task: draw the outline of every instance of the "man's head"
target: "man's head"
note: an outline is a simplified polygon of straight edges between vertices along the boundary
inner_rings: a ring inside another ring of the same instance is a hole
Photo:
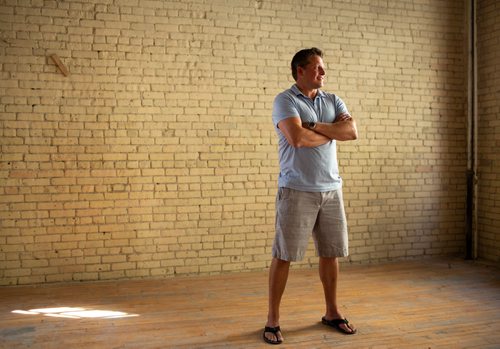
[[[321,58],[323,57],[323,53],[320,49],[313,47],[314,48],[299,50],[294,56],[292,60],[291,65],[292,75],[295,81],[297,81],[298,75],[297,71],[299,67],[304,69],[310,62],[310,58],[314,56],[318,56]]]

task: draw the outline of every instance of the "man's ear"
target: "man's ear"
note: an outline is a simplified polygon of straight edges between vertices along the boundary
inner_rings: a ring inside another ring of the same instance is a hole
[[[303,74],[304,70],[304,68],[300,66],[297,66],[297,77],[298,77]]]

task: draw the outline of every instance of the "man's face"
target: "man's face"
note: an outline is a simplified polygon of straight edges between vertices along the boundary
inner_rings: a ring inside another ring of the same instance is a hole
[[[322,87],[324,83],[325,70],[322,58],[319,56],[313,56],[309,58],[309,63],[304,67],[298,67],[299,78],[304,85],[311,89],[316,89]]]

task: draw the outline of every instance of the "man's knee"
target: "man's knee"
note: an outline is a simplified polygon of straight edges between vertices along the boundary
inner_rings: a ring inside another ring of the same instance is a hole
[[[288,266],[292,263],[290,261],[284,260],[278,258],[274,258],[274,262],[278,267],[283,266]]]

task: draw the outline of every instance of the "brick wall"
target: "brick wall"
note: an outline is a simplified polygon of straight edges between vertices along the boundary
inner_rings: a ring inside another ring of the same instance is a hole
[[[478,108],[479,120],[478,127],[479,131],[478,144],[479,161],[478,176],[479,181],[478,186],[478,251],[479,257],[500,263],[500,23],[500,2],[493,0],[486,1],[482,0],[478,2]]]
[[[270,118],[274,95],[293,84],[288,67],[292,56],[299,48],[317,46],[326,51],[327,77],[326,90],[340,94],[358,122],[360,140],[338,145],[350,233],[352,262],[377,262],[394,258],[462,253],[464,242],[466,144],[464,26],[464,2],[451,0],[363,1],[301,1],[295,0],[215,1],[77,0],[72,1],[6,0],[0,7],[0,110],[1,114],[0,201],[0,285],[165,276],[263,269],[269,265],[274,228],[274,199],[278,171],[276,138]],[[48,56],[57,54],[71,74],[65,78]],[[298,267],[316,264],[312,244],[306,259]]]

